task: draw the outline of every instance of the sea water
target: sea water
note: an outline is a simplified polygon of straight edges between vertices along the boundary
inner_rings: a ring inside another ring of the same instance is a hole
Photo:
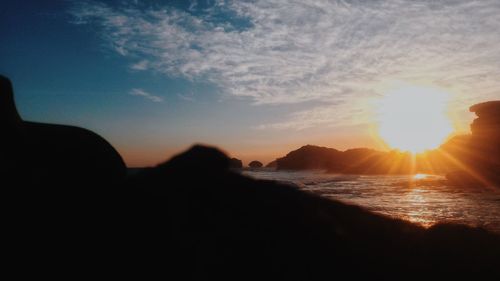
[[[292,184],[306,191],[315,193],[325,197],[364,207],[372,211],[386,215],[407,220],[427,227],[440,222],[446,222],[466,224],[472,226],[477,226],[500,233],[500,189],[492,187],[479,187],[475,186],[461,187],[450,185],[443,176],[431,175],[378,176],[330,174],[319,171],[278,171],[267,169],[243,170],[243,174],[255,178],[262,179],[275,180]]]

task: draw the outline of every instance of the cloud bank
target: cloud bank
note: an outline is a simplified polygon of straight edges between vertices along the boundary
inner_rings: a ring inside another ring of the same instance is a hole
[[[500,0],[447,0],[439,1],[425,0],[364,1],[360,0],[310,1],[257,0],[253,1],[216,1],[209,7],[193,4],[187,9],[138,3],[111,6],[102,2],[75,2],[70,10],[74,23],[96,26],[104,40],[116,53],[136,61],[129,67],[136,71],[155,71],[174,77],[213,82],[226,96],[247,99],[256,104],[279,104],[315,101],[326,103],[322,109],[315,107],[308,113],[296,113],[297,118],[310,119],[317,115],[320,124],[326,111],[338,117],[350,115],[353,111],[346,111],[344,106],[361,103],[380,94],[376,90],[387,81],[398,80],[429,83],[447,88],[456,94],[455,100],[464,104],[500,97]],[[287,127],[286,122],[275,126]],[[327,109],[333,103],[335,110]]]

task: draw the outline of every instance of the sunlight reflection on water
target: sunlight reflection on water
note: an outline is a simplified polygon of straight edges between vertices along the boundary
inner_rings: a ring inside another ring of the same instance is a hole
[[[450,222],[467,224],[473,226],[480,226],[500,233],[500,189],[468,188],[449,186],[444,177],[431,175],[407,176],[362,176],[325,174],[318,171],[295,172],[277,171],[263,169],[242,172],[245,174],[256,178],[282,181],[296,184],[302,189],[316,193],[326,197],[335,199],[349,203],[363,206],[372,211],[418,223],[427,227],[439,222]]]

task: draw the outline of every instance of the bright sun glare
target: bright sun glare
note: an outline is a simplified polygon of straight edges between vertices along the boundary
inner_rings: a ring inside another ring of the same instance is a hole
[[[378,115],[379,117],[379,133],[382,138],[390,147],[404,151],[409,151],[415,153],[421,152],[439,147],[452,132],[452,125],[446,113],[446,110],[449,98],[449,93],[432,87],[414,86],[405,85],[387,93],[380,102]]]

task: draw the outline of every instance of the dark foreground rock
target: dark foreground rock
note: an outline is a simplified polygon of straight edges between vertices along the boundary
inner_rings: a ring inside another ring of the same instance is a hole
[[[24,268],[28,267],[39,276],[73,275],[79,272],[78,276],[155,277],[175,278],[191,280],[236,279],[255,280],[264,276],[273,280],[309,280],[336,279],[345,276],[352,278],[367,276],[377,280],[426,279],[500,276],[500,237],[481,229],[445,224],[426,229],[410,223],[374,214],[359,207],[344,204],[301,191],[294,187],[270,181],[250,179],[229,170],[229,158],[214,148],[196,146],[191,149],[154,168],[145,169],[129,179],[126,184],[117,187],[101,186],[106,192],[95,192],[90,196],[79,196],[78,192],[57,197],[46,196],[33,198],[26,194],[7,204],[10,216],[5,232],[10,242],[6,254]]]
[[[120,155],[106,140],[93,132],[78,127],[30,122],[22,120],[16,109],[12,84],[6,77],[0,76],[0,177],[3,181],[19,185],[23,184],[37,186],[41,189],[52,190],[59,188],[64,191],[72,187],[81,186],[86,188],[79,190],[83,193],[96,188],[100,185],[107,185],[120,184],[126,177],[126,167]]]
[[[275,182],[254,180],[232,173],[226,169],[207,172],[194,166],[186,167],[184,158],[209,157],[222,158],[214,149],[195,147],[189,151],[154,169],[148,171],[130,181],[129,190],[140,191],[163,201],[150,212],[160,214],[168,208],[170,232],[185,248],[178,249],[182,253],[197,257],[196,262],[190,264],[193,275],[200,278],[208,276],[235,276],[245,272],[246,277],[267,276],[282,279],[300,280],[321,278],[335,272],[338,276],[348,274],[352,277],[368,274],[375,279],[398,279],[400,275],[408,278],[439,275],[454,276],[473,274],[499,273],[496,263],[500,255],[500,238],[483,230],[454,225],[438,225],[427,230],[409,223],[373,214],[360,208],[325,199]],[[197,173],[198,177],[188,177],[192,173]],[[212,160],[199,160],[206,163]],[[178,166],[186,168],[183,172]]]
[[[155,249],[159,240],[167,249],[158,251],[164,255],[184,256],[186,260],[178,260],[179,267],[188,267],[190,276],[196,279],[237,276],[243,279],[255,279],[263,276],[281,280],[311,280],[347,275],[353,278],[368,275],[375,279],[413,279],[443,276],[449,277],[498,275],[500,271],[496,264],[500,257],[500,238],[484,230],[462,226],[442,224],[426,229],[410,223],[374,214],[357,207],[326,199],[276,182],[250,179],[225,169],[207,171],[195,163],[222,159],[225,155],[212,148],[195,146],[190,150],[155,168],[147,170],[129,181],[127,189],[133,196],[129,205],[136,205],[138,209],[135,216],[145,234],[152,235],[143,242]],[[146,252],[139,250],[141,257],[147,256]],[[162,226],[154,224],[161,221]]]

